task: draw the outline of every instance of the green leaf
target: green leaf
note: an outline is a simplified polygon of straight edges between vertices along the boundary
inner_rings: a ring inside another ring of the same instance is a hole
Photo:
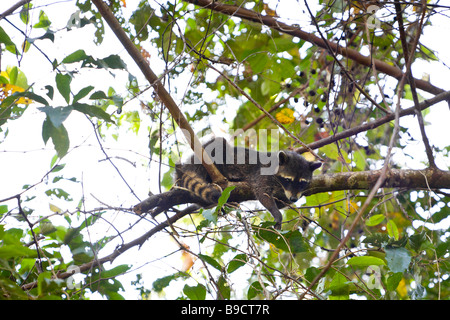
[[[387,290],[391,291],[395,290],[398,286],[403,277],[403,276],[402,272],[398,272],[391,275],[387,278],[386,285]]]
[[[9,76],[10,80],[10,84],[21,86],[17,83],[18,81],[19,69],[15,66],[8,70],[7,69]]]
[[[37,256],[37,254],[36,250],[33,250],[27,247],[26,247],[19,245],[4,245],[0,247],[0,259],[22,258],[26,257],[31,258],[33,258]]]
[[[269,46],[273,52],[277,53],[283,51],[288,51],[294,48],[296,48],[299,46],[293,40],[292,42],[292,37],[287,35],[282,35],[284,36],[278,37],[269,42]]]
[[[305,275],[305,277],[308,282],[312,282],[320,273],[320,270],[318,268],[314,267],[310,267],[306,270]]]
[[[229,263],[227,268],[227,272],[230,273],[234,272],[235,271],[239,268],[245,265],[247,261],[247,255],[243,254],[237,254]]]
[[[368,226],[375,226],[381,223],[385,218],[384,214],[377,214],[372,216],[364,222]]]
[[[46,99],[41,96],[36,94],[32,92],[26,91],[28,92],[15,92],[14,95],[16,96],[25,97],[30,99],[34,101],[42,104],[46,106],[48,106],[49,105]]]
[[[53,99],[54,93],[54,88],[52,86],[48,85],[46,86],[45,87],[46,91],[47,89],[47,96],[51,99]],[[48,105],[48,104],[49,103],[45,104]]]
[[[6,277],[2,277],[1,279],[0,277],[0,287],[2,288],[2,292],[5,298],[6,296],[11,300],[27,300],[30,298],[28,293],[23,290],[20,286]]]
[[[112,269],[108,270],[102,270],[99,274],[95,275],[92,276],[91,281],[98,280],[94,278],[96,278],[100,279],[111,278],[118,277],[116,276],[122,275],[126,272],[131,268],[131,266],[126,264],[122,264],[122,265],[117,266]]]
[[[340,299],[348,299],[349,291],[349,286],[352,282],[346,279],[342,274],[338,273],[336,273],[333,278],[330,284],[328,289],[331,290],[331,295],[340,297],[338,298]]]
[[[63,96],[67,103],[69,103],[70,99],[70,84],[72,80],[72,78],[70,75],[66,74],[65,75],[58,73],[55,78],[56,82],[57,88],[61,95]]]
[[[397,240],[399,239],[399,232],[397,227],[394,221],[393,220],[389,220],[387,224],[387,229],[389,236],[393,237],[396,241]]]
[[[167,276],[160,278],[154,281],[152,285],[154,291],[159,292],[160,292],[169,285],[171,281],[177,279],[181,277],[184,277],[185,274],[181,272],[177,272],[177,273]]]
[[[436,248],[436,254],[437,258],[439,258],[443,256],[448,253],[450,247],[450,243],[448,239],[447,242],[443,242],[439,244]],[[1,213],[1,209],[0,211]]]
[[[38,275],[37,285],[38,293],[41,296],[47,295],[52,293],[56,291],[66,284],[65,280],[61,279],[57,279],[53,278],[53,273],[49,271],[44,271]]]
[[[183,289],[183,292],[189,299],[194,300],[205,300],[206,296],[206,288],[201,284],[196,285],[198,286],[193,286],[185,285]]]
[[[62,124],[67,118],[69,116],[73,109],[71,106],[61,107],[56,107],[54,108],[50,106],[45,106],[47,107],[43,107],[37,108],[40,110],[46,113],[47,117],[51,122],[55,128],[59,128]]]
[[[280,233],[272,229],[268,229],[265,227],[261,227],[258,231],[257,235],[261,238],[267,241],[272,244],[277,248],[287,252],[297,253],[304,252],[308,252],[309,248],[300,232],[297,230]],[[265,221],[261,226],[266,226],[268,225]]]
[[[19,16],[21,20],[24,24],[28,24],[29,22],[29,18],[30,10],[31,10],[33,6],[31,3],[27,3],[23,5],[21,10]]]
[[[235,186],[226,187],[224,191],[223,189],[222,195],[219,197],[218,202],[218,207],[220,207],[220,208],[227,202],[229,197],[231,193],[235,188]]]
[[[126,69],[126,65],[124,61],[121,59],[119,55],[111,55],[103,59],[99,59],[98,62],[98,66],[102,67],[106,69],[110,68],[115,69],[121,69],[125,70]]]
[[[402,247],[398,248],[390,248],[386,247],[385,250],[386,254],[386,258],[387,264],[390,270],[395,273],[399,272],[403,272],[408,268],[411,261],[411,257],[409,251],[405,248]]]
[[[255,74],[259,73],[263,71],[270,60],[269,54],[265,53],[258,53],[248,57],[247,61],[250,65],[252,69]]]
[[[309,247],[305,241],[300,231],[296,230],[291,232],[290,232],[285,236],[288,240],[290,246],[290,250],[292,253],[296,253],[307,252],[309,249]]]
[[[221,266],[217,261],[210,257],[202,254],[199,254],[198,257],[202,260],[210,265],[221,272],[222,268]]]
[[[49,20],[47,15],[46,15],[44,11],[41,10],[39,14],[39,22],[34,25],[33,27],[36,28],[42,28],[46,29],[51,25],[51,21]]]
[[[46,219],[42,221],[41,221],[39,225],[39,233],[42,233],[43,235],[47,235],[52,233],[56,231],[57,230],[50,220]],[[61,212],[61,211],[62,210],[58,211]]]
[[[211,222],[215,224],[217,223],[218,216],[217,211],[218,210],[208,209],[205,209],[201,210],[201,215],[209,222],[207,223]]]
[[[443,220],[448,218],[450,215],[450,208],[449,206],[445,206],[445,207],[440,208],[440,210],[433,214],[431,218],[434,224],[437,224]]]
[[[80,49],[81,50],[78,50],[69,55],[62,60],[62,63],[68,64],[78,62],[83,61],[91,57],[87,55],[84,50]]]
[[[8,206],[6,205],[0,205],[0,218],[4,213],[8,212]],[[0,238],[1,240],[1,236]]]
[[[348,260],[347,264],[351,266],[358,267],[366,267],[374,265],[386,265],[385,261],[379,258],[371,256],[358,256],[356,257],[352,257],[352,258]]]
[[[93,100],[102,99],[109,99],[109,97],[102,91],[97,91],[95,92],[88,98]]]
[[[258,295],[262,295],[264,292],[263,288],[260,282],[258,281],[254,281],[249,287],[249,288],[247,292],[247,298],[248,300],[252,300],[254,298]],[[267,282],[263,284],[266,286],[268,286]]]
[[[8,46],[15,46],[14,42],[12,42],[11,38],[9,36],[0,25],[0,43],[3,43]]]
[[[45,145],[50,138],[51,138],[59,158],[63,158],[67,153],[70,143],[67,131],[62,124],[57,128],[54,126],[48,116],[45,121],[44,120],[42,134]]]
[[[217,285],[218,284],[219,293],[218,295],[220,299],[230,299],[231,293],[231,289],[229,284],[223,274],[220,275]]]
[[[85,114],[89,116],[104,120],[110,123],[114,123],[114,122],[109,114],[99,107],[87,104],[78,103],[74,103],[72,106],[74,110]]]
[[[217,218],[221,209],[228,200],[229,197],[233,189],[234,191],[235,187],[236,186],[232,186],[225,188],[222,193],[218,200],[218,204],[215,209],[214,214],[216,218],[216,222],[215,223],[217,222]]]
[[[375,233],[373,234],[368,236],[361,242],[364,243],[370,244],[377,247],[382,247],[388,243],[389,241],[389,237],[387,234],[383,233]]]
[[[75,95],[73,99],[73,103],[75,103],[89,94],[89,92],[93,90],[95,88],[92,86],[88,86],[82,89]]]

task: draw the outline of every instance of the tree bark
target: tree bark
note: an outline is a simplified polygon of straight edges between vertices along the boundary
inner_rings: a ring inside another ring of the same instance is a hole
[[[408,170],[392,169],[387,171],[386,178],[381,188],[393,188],[417,190],[421,190],[425,189],[429,190],[450,189],[450,171],[443,171],[436,168],[429,168],[422,170]],[[371,190],[377,181],[381,174],[382,170],[372,170],[370,171],[348,172],[316,175],[313,179],[309,188],[305,193],[305,196],[326,192],[349,190]],[[177,189],[173,189],[169,191],[158,195],[153,195],[135,206],[134,211],[139,214],[141,214],[152,211],[153,216],[178,204],[196,203],[202,205],[200,199],[194,196],[188,191]],[[256,200],[252,188],[244,182],[229,182],[229,186],[237,187],[232,191],[228,202],[242,202],[252,200]]]
[[[408,170],[392,169],[387,171],[385,183],[381,187],[386,188],[419,189],[428,189],[432,190],[443,189],[450,189],[450,171],[444,171],[433,168],[428,168],[423,170]],[[342,190],[370,190],[376,182],[381,173],[381,170],[374,170],[370,171],[348,172],[326,174],[315,176],[306,195]]]

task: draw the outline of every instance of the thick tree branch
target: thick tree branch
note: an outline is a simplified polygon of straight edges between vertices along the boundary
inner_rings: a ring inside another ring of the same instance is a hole
[[[381,187],[386,188],[419,189],[435,190],[438,189],[450,189],[450,172],[430,168],[423,170],[388,170],[385,176],[385,180]],[[307,194],[308,195],[324,192],[342,190],[368,190],[374,187],[383,170],[376,170],[374,171],[350,172],[315,176]],[[136,246],[140,247],[146,241],[158,232],[169,226],[188,214],[192,214],[201,207],[195,204],[177,212],[166,221],[160,223],[143,235],[130,242],[117,247],[112,253],[102,258],[93,260],[78,267],[80,272],[88,272],[94,268],[108,262],[113,262],[115,258],[122,254],[126,251]],[[155,207],[162,206],[167,209],[175,205],[183,203],[183,198],[185,194],[176,195],[176,192],[185,190],[173,189],[173,190],[157,195],[152,196],[138,204],[135,208],[139,207],[140,213],[147,212]],[[253,191],[250,187],[244,183],[236,183],[236,188],[231,194],[229,201],[236,202],[240,202],[254,199]],[[62,272],[57,274],[58,279],[66,279],[73,275],[73,272]],[[30,290],[37,286],[37,282],[32,282],[22,286],[22,290]],[[184,198],[184,201],[191,201],[195,200],[193,196]]]
[[[433,190],[440,189],[446,189],[450,188],[450,171],[443,171],[433,168],[421,170],[408,170],[392,169],[387,171],[385,180],[381,187],[386,188],[417,189],[429,189]],[[381,170],[373,170],[371,171],[347,172],[319,175],[314,177],[309,190],[305,195],[341,190],[370,190],[375,184],[381,174]]]
[[[250,21],[262,24],[280,32],[294,36],[311,43],[319,47],[328,50],[329,47],[335,54],[339,54],[366,66],[371,67],[373,63],[378,71],[386,74],[398,80],[402,79],[403,73],[401,69],[380,60],[368,56],[364,56],[354,49],[343,47],[334,42],[328,41],[309,33],[303,31],[297,27],[291,26],[287,24],[277,21],[275,17],[260,14],[256,12],[237,6],[224,4],[217,1],[205,0],[182,0],[184,1],[231,16],[238,17]],[[414,79],[417,88],[433,94],[438,94],[444,92],[444,90],[435,86],[428,82],[420,79]]]
[[[197,157],[202,160],[203,165],[214,182],[222,186],[226,186],[226,178],[220,173],[212,162],[208,154],[204,152],[201,144],[198,138],[189,124],[186,118],[170,95],[166,90],[160,80],[152,70],[146,60],[142,55],[137,47],[133,43],[123,29],[107,5],[102,0],[92,0],[98,9],[100,13],[129,54],[138,66],[143,74],[152,86],[162,102],[167,108],[176,122],[182,130],[192,149]]]
[[[442,189],[450,189],[450,171],[444,171],[434,168],[420,170],[403,170],[395,169],[387,170],[384,182],[381,186],[383,188],[419,189],[429,189],[433,190]],[[308,191],[304,194],[307,196],[319,193],[346,190],[371,190],[381,176],[382,170],[375,170],[371,171],[347,172],[318,175],[314,177]],[[139,214],[151,212],[153,216],[176,205],[190,203],[204,204],[201,199],[186,190],[178,189],[173,189],[164,193],[153,195],[135,206],[133,210]],[[249,185],[244,182],[229,182],[229,186],[233,186],[237,187],[231,193],[228,202],[242,202],[250,200],[255,200],[253,190]]]

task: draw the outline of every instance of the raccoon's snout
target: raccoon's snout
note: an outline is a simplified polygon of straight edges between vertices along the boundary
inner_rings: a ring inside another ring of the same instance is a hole
[[[291,192],[287,190],[285,190],[285,194],[287,199],[291,202],[294,203],[298,201],[301,196],[301,194],[298,194],[296,195]]]

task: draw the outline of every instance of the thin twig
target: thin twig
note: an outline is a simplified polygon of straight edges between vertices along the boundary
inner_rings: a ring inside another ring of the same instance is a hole
[[[335,133],[334,135],[314,142],[307,145],[312,149],[316,149],[345,138],[356,135],[359,133],[367,131],[378,127],[395,119],[395,113],[391,113],[383,117],[375,120],[344,131]],[[419,104],[419,108],[421,111],[426,109],[433,105],[442,101],[450,99],[450,90],[439,94],[432,98],[424,101]],[[416,107],[414,106],[409,108],[400,110],[399,117],[403,117],[408,115],[412,115],[416,113]],[[294,151],[302,153],[307,149],[299,148]]]
[[[404,57],[406,62],[406,73],[411,90],[412,96],[414,102],[415,108],[415,113],[417,117],[422,138],[425,148],[430,167],[436,167],[436,166],[432,150],[427,135],[426,135],[423,117],[421,111],[419,107],[419,102],[418,95],[416,89],[416,84],[411,70],[411,66],[414,59],[414,54],[421,34],[425,16],[426,10],[426,3],[422,2],[422,13],[416,36],[411,47],[411,53],[409,53],[403,21],[401,6],[398,0],[395,0],[395,6],[397,19],[399,26],[399,30],[401,42],[403,50]]]

